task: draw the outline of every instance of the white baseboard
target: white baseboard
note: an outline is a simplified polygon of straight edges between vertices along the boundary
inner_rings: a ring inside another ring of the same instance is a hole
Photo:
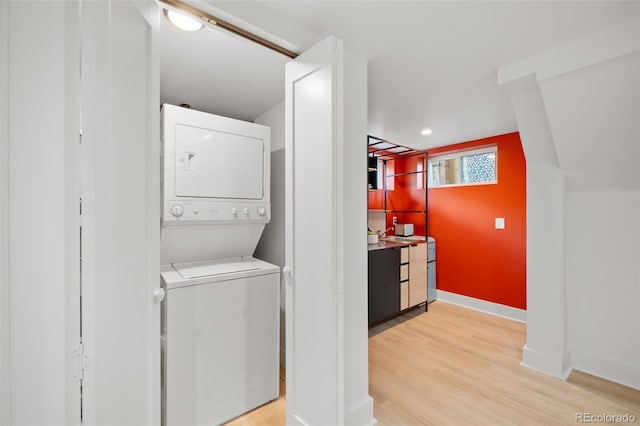
[[[500,304],[453,293],[441,290],[436,290],[437,300],[471,309],[485,313],[504,318],[523,323],[526,323],[526,310],[512,307]]]
[[[569,360],[568,356],[556,356],[543,353],[532,349],[525,345],[523,348],[521,365],[528,368],[565,380],[568,378],[573,369],[569,364]]]
[[[345,419],[344,426],[372,426],[378,423],[377,422],[373,415],[373,398],[368,396],[345,414]]]
[[[628,365],[596,356],[584,352],[573,350],[569,351],[571,363],[575,369],[625,386],[640,390],[640,366],[636,365]]]

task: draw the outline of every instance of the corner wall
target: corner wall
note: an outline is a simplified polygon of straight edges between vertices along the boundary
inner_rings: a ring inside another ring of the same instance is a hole
[[[557,176],[557,182],[549,184],[552,202],[546,203],[548,224],[541,222],[528,228],[529,235],[546,236],[550,243],[537,242],[529,251],[529,258],[551,260],[553,268],[540,263],[534,266],[528,265],[528,292],[529,314],[534,310],[540,313],[539,318],[528,318],[527,345],[523,352],[523,364],[562,377],[558,372],[575,368],[640,390],[640,185],[640,3],[636,15],[620,25],[548,51],[498,70],[498,83],[510,91],[527,158],[527,165],[548,163],[548,170],[528,177],[528,184],[543,188],[549,174]],[[536,273],[541,280],[541,286],[534,285]],[[528,196],[528,206],[537,205],[532,198]],[[556,373],[547,369],[551,360]],[[544,155],[538,155],[540,145]]]
[[[282,268],[285,264],[285,160],[284,137],[285,113],[283,101],[254,120],[254,122],[271,127],[271,221],[266,227],[254,253],[255,257],[276,265]],[[285,319],[285,290],[284,277],[281,272],[280,293],[280,366],[285,368]]]

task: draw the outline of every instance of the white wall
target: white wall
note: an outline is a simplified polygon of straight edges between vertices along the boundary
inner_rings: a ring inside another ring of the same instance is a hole
[[[533,357],[527,360],[530,341],[537,340],[544,355],[562,355],[562,346],[567,345],[570,366],[635,388],[640,388],[640,317],[638,312],[640,277],[640,125],[640,22],[637,16],[621,25],[502,68],[498,71],[498,82],[512,91],[512,98],[527,158],[528,251],[528,336],[523,358],[525,364],[544,371],[545,359]],[[554,169],[551,174],[560,174],[561,179],[546,192],[560,193],[560,200],[546,204],[541,192],[529,192],[530,188],[540,188],[549,176],[539,172],[538,163],[546,161]],[[559,245],[564,249],[554,257],[563,261],[560,267],[546,268],[540,264],[532,265],[529,260],[547,256],[545,249],[555,250]],[[553,150],[546,148],[539,151],[532,141],[547,133],[553,144]],[[553,275],[546,278],[558,284],[538,286],[534,278],[542,272]],[[536,319],[530,313],[550,308],[552,315]],[[534,103],[531,93],[539,97],[538,107],[529,109],[521,107],[527,102]],[[549,246],[541,245],[540,236],[547,234],[554,242]],[[557,219],[563,222],[554,237],[550,232]],[[566,328],[566,343],[556,335]],[[540,215],[547,215],[549,220],[540,220]]]
[[[581,190],[568,192],[566,198],[567,282],[569,346],[571,362],[574,368],[636,388],[640,388],[640,348],[638,267],[640,223],[640,190]]]
[[[8,171],[7,167],[8,141],[8,107],[7,103],[8,97],[8,2],[0,2],[0,424],[10,424],[10,389],[11,383],[10,370],[10,326],[8,266],[8,222],[7,218],[8,198]]]
[[[8,39],[8,97],[2,96],[8,111],[2,130],[6,133],[8,145],[8,170],[2,169],[3,184],[8,176],[8,217],[2,217],[11,224],[1,240],[8,244],[8,264],[3,265],[4,278],[8,278],[8,292],[10,296],[11,382],[11,418],[8,424],[17,425],[67,424],[66,401],[66,328],[65,292],[66,278],[65,255],[66,234],[65,229],[65,125],[66,121],[65,98],[68,94],[65,82],[66,71],[65,58],[65,3],[57,2],[3,2],[3,14],[8,11],[8,29],[3,21],[3,43]],[[3,412],[6,408],[5,380],[3,368]],[[2,298],[7,296],[7,282],[3,279]],[[3,356],[6,341],[3,334]],[[3,332],[6,319],[3,314]]]
[[[276,265],[282,268],[285,263],[285,180],[284,119],[284,101],[254,120],[254,122],[272,127],[271,128],[271,221],[266,227],[254,253],[255,257]],[[285,297],[284,277],[281,273],[280,296],[280,364],[284,369],[285,361]]]

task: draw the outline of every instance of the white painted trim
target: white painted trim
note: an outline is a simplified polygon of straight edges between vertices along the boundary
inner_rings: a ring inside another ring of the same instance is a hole
[[[345,426],[371,426],[378,423],[373,414],[373,406],[374,408],[373,398],[368,396],[353,407],[352,406],[345,415]]]
[[[640,25],[640,20],[633,19],[622,24],[553,49],[548,50],[527,59],[499,68],[497,75],[497,82],[499,86],[514,82],[535,73],[537,81],[554,77],[569,72],[600,63],[635,52],[640,51],[640,38],[638,37]]]
[[[148,23],[148,36],[150,40],[150,48],[148,52],[149,74],[148,104],[149,108],[147,127],[149,136],[147,143],[147,159],[148,165],[147,186],[148,190],[147,197],[147,268],[148,280],[147,285],[151,307],[149,311],[148,322],[148,328],[150,332],[147,357],[148,357],[147,371],[149,395],[147,394],[150,424],[157,425],[161,424],[161,364],[160,360],[161,344],[160,302],[150,297],[162,288],[159,275],[161,255],[160,229],[161,225],[161,210],[157,207],[161,205],[161,185],[159,177],[161,173],[161,166],[160,161],[161,155],[160,142],[160,114],[155,112],[154,105],[160,105],[160,24],[162,17],[162,11],[155,1],[147,1],[143,3],[137,2],[136,6]]]
[[[79,361],[78,356],[72,352],[81,344],[80,330],[81,326],[80,310],[80,261],[81,257],[79,232],[81,224],[79,211],[80,195],[80,157],[79,130],[81,126],[80,34],[79,10],[81,5],[76,1],[69,1],[64,3],[65,13],[65,97],[64,101],[65,115],[65,138],[67,142],[64,146],[64,207],[67,212],[64,219],[65,233],[65,327],[66,365],[67,371],[65,388],[66,426],[81,426],[81,388],[79,380],[74,378]]]
[[[437,300],[448,303],[464,307],[481,312],[526,324],[526,310],[521,309],[508,306],[475,298],[441,290],[436,290]]]
[[[441,153],[435,154],[428,158],[429,163],[435,161],[439,161],[452,159],[460,157],[488,153],[498,153],[498,148],[497,144],[491,144],[486,146],[477,148],[465,149],[458,149]]]
[[[8,165],[7,159],[8,151],[8,97],[9,91],[8,76],[9,2],[0,2],[0,424],[12,424],[11,409],[11,391],[12,381],[11,376],[10,319],[8,253]]]
[[[621,364],[615,361],[603,358],[587,353],[575,350],[569,350],[569,356],[570,362],[574,369],[582,371],[592,375],[636,389],[640,391],[640,366],[636,365]]]
[[[560,357],[547,354],[531,349],[526,344],[523,348],[523,354],[521,364],[522,366],[565,380],[568,378],[573,369],[569,363],[568,355]]]

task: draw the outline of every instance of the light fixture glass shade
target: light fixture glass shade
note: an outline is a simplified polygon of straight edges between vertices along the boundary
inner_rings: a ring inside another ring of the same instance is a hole
[[[184,31],[197,31],[203,28],[203,23],[197,20],[175,11],[165,9],[164,13],[167,18],[175,27]]]

